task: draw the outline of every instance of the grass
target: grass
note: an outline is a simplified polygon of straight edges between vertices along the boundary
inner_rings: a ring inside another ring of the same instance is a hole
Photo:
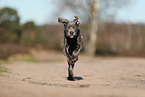
[[[7,64],[9,62],[7,60],[1,59],[0,60],[0,64]]]
[[[0,76],[4,76],[1,74],[3,72],[8,72],[8,69],[0,65],[0,72]]]
[[[23,60],[30,62],[41,62],[39,60],[31,56],[28,57]]]
[[[8,61],[21,61],[34,62],[39,62],[41,61],[36,58],[30,55],[26,54],[16,54],[18,55],[14,55],[8,58]]]
[[[2,64],[8,64],[14,61],[21,61],[34,62],[41,62],[39,60],[32,56],[27,54],[18,54],[16,55],[11,56],[6,60],[0,59],[0,72],[0,76],[3,76],[2,72],[9,72],[9,70],[5,67],[1,65]]]

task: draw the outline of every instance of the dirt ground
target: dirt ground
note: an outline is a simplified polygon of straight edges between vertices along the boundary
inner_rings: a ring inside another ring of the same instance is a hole
[[[0,97],[145,97],[145,58],[140,58],[118,57],[96,57],[94,58],[82,56],[79,57],[79,61],[76,64],[74,72],[75,74],[76,81],[68,81],[67,78],[67,64],[63,55],[63,54],[41,52],[41,53],[36,52],[32,52],[32,54],[41,60],[41,62],[33,62],[19,61],[15,61],[9,64],[5,65],[4,66],[8,68],[11,72],[3,74],[6,76],[1,76],[0,79]]]

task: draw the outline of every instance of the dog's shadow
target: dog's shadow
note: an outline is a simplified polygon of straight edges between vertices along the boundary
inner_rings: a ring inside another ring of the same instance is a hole
[[[74,79],[77,80],[85,80],[81,77],[75,76]]]
[[[68,77],[64,77],[68,80],[71,81],[77,81],[84,80],[83,77],[75,76],[74,77],[75,80],[69,80]]]

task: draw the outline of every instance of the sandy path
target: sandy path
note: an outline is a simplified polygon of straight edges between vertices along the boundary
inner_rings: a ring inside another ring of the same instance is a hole
[[[0,77],[0,97],[145,97],[145,59],[141,58],[96,58],[80,57],[75,68],[75,75],[78,80],[76,81],[69,81],[66,79],[67,73],[67,66],[65,60],[49,61],[51,60],[48,59],[52,59],[56,57],[62,59],[65,57],[62,55],[53,55],[52,54],[53,58],[49,56],[44,60],[49,60],[43,62],[37,63],[18,61],[16,61],[8,65],[5,66],[10,69],[11,73],[7,73],[5,77]]]

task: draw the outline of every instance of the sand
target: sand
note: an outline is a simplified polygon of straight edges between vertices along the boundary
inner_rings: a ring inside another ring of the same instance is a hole
[[[94,58],[81,56],[80,55],[79,60],[76,64],[74,72],[74,75],[76,79],[76,81],[68,81],[67,78],[67,64],[64,58],[66,58],[61,54],[56,54],[58,53],[50,54],[46,54],[46,53],[35,55],[37,53],[33,52],[34,55],[42,60],[41,62],[33,62],[19,61],[15,61],[4,66],[8,68],[10,71],[9,73],[5,73],[4,76],[0,76],[0,97],[145,97],[145,58],[118,57],[96,57]]]

